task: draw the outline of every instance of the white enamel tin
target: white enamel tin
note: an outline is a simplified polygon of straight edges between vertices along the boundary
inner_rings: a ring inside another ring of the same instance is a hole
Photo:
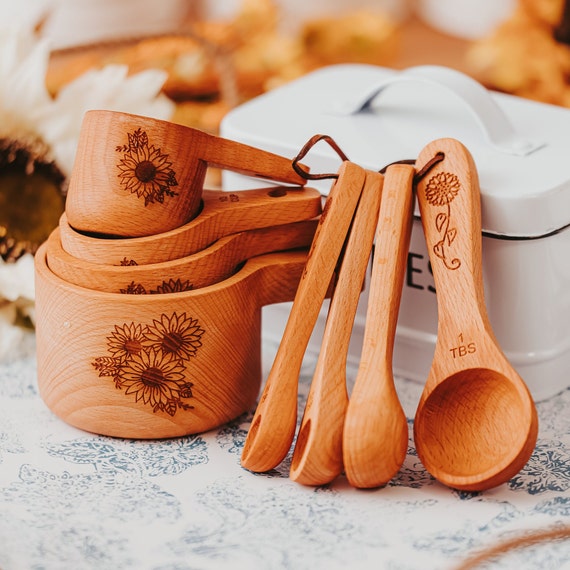
[[[414,158],[429,141],[443,137],[455,137],[470,149],[478,168],[482,194],[483,252],[486,302],[494,331],[508,358],[527,383],[535,399],[540,401],[570,386],[570,171],[567,166],[570,153],[570,110],[490,92],[468,77],[450,69],[432,66],[408,69],[401,72],[374,66],[350,64],[324,68],[251,101],[231,111],[223,121],[221,135],[293,158],[309,138],[317,133],[331,136],[351,160],[377,171],[390,162]],[[438,311],[420,219],[415,217],[395,346],[394,367],[397,374],[423,383],[430,367],[435,341]],[[318,144],[303,161],[314,173],[335,172],[339,165],[338,157],[326,144]],[[264,309],[264,334],[280,338],[291,305],[276,305]],[[366,296],[364,292],[355,325],[348,363],[357,365],[365,320]],[[232,173],[224,173],[224,189],[233,190],[259,184]],[[326,195],[331,182],[311,182]],[[318,330],[308,348],[319,351]],[[323,310],[320,329],[327,313]]]

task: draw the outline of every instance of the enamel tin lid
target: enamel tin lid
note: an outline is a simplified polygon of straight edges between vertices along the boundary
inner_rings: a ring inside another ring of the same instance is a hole
[[[445,137],[457,138],[470,150],[478,169],[481,188],[483,228],[486,233],[517,238],[534,238],[548,235],[570,225],[570,110],[489,91],[469,77],[451,69],[435,66],[424,66],[397,71],[375,66],[348,64],[323,68],[250,101],[231,111],[222,122],[221,131],[223,136],[293,158],[314,134],[325,134],[333,138],[350,160],[370,169],[379,170],[391,162],[416,158],[422,148],[432,140]],[[303,161],[315,173],[336,172],[340,163],[337,154],[325,144],[318,143]],[[311,181],[313,185],[326,194],[331,182]]]

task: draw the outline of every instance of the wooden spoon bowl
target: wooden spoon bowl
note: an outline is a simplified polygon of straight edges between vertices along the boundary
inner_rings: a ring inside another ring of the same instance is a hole
[[[535,440],[535,419],[529,427],[530,406],[526,397],[512,382],[512,373],[502,374],[495,369],[483,368],[472,368],[451,374],[429,394],[417,417],[416,440],[420,441],[421,459],[434,472],[434,476],[452,487],[468,490],[483,490],[509,480],[521,469],[532,452]],[[505,425],[505,432],[497,432],[498,425]]]
[[[55,414],[74,427],[109,436],[131,438],[162,438],[179,436],[206,431],[235,418],[252,407],[258,394],[261,380],[261,306],[273,303],[293,300],[306,261],[306,250],[272,253],[250,259],[239,272],[224,281],[197,290],[159,295],[125,295],[95,291],[79,287],[63,280],[50,271],[46,261],[47,246],[44,242],[36,254],[36,325],[38,384],[41,397]]]
[[[208,165],[284,183],[302,186],[306,180],[293,169],[291,160],[247,145],[214,136],[198,130],[166,121],[114,111],[93,110],[86,113],[83,120],[66,202],[66,211],[69,222],[76,230],[113,236],[136,237],[162,233],[186,224],[198,214]]]
[[[221,238],[239,232],[311,219],[319,215],[322,210],[321,194],[314,188],[301,188],[272,187],[263,189],[245,190],[233,193],[221,191],[204,191],[201,210],[198,216],[186,224],[164,233],[134,238],[109,238],[81,233],[71,226],[65,213],[61,216],[59,226],[62,245],[67,252],[75,257],[94,263],[111,265],[132,264],[142,265],[168,261],[192,255],[208,247]]]
[[[417,158],[418,170],[437,156],[442,158],[417,184],[417,196],[437,293],[438,311],[438,332],[433,362],[415,415],[414,434],[418,455],[428,471],[437,479],[451,487],[470,491],[484,490],[507,481],[520,471],[532,453],[537,439],[538,423],[535,406],[527,386],[508,361],[494,336],[485,307],[482,272],[482,240],[480,198],[477,171],[469,151],[460,143],[452,139],[442,139],[428,144]]]

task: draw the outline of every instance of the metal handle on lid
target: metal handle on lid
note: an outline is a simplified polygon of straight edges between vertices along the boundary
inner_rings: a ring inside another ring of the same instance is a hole
[[[464,74],[455,70],[441,66],[426,65],[413,67],[394,74],[378,83],[366,93],[351,101],[346,101],[336,109],[336,114],[343,114],[350,115],[359,113],[369,108],[377,96],[390,85],[407,81],[420,82],[437,85],[445,88],[460,98],[476,118],[490,143],[500,151],[507,154],[519,156],[525,156],[544,146],[544,142],[525,139],[518,135],[502,110],[497,104],[487,89],[475,80]]]

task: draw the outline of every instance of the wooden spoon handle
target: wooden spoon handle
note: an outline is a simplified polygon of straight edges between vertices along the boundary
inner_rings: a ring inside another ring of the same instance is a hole
[[[428,251],[432,267],[438,300],[438,320],[440,324],[446,320],[446,315],[451,315],[459,328],[465,323],[479,322],[486,317],[483,291],[482,264],[482,242],[480,196],[477,170],[470,153],[461,143],[453,139],[440,139],[428,144],[419,155],[416,163],[418,170],[440,154],[444,157],[438,162],[417,182],[417,197]]]
[[[342,470],[342,431],[348,398],[346,386],[346,361],[353,325],[373,243],[376,228],[384,178],[380,173],[366,171],[366,179],[346,245],[337,281],[329,308],[319,356],[313,376],[293,457],[290,474],[291,479],[305,485],[323,485],[333,480]]]
[[[345,161],[340,168],[337,181],[333,186],[324,207],[310,250],[306,266],[272,367],[246,439],[241,459],[242,465],[249,470],[259,472],[271,469],[281,462],[289,450],[295,433],[297,414],[297,391],[298,377],[304,354],[328,288],[365,181],[365,170],[354,163]]]
[[[402,164],[394,164],[388,168],[385,177],[384,191],[377,226],[366,322],[361,360],[372,373],[385,368],[391,369],[393,347],[411,232],[413,196],[412,184],[415,171],[413,166]],[[359,388],[354,386],[358,393]]]

